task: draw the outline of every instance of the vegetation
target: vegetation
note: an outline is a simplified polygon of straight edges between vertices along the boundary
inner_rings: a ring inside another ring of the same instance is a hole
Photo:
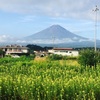
[[[76,60],[77,58],[78,57],[68,56],[64,56],[56,54],[50,54],[52,55],[48,55],[47,59],[52,60]]]
[[[86,49],[88,50],[83,50],[80,52],[79,61],[80,64],[86,67],[87,66],[91,66],[89,67],[95,66],[95,68],[98,62],[99,64],[100,58],[100,52],[96,52],[93,50],[92,50]]]
[[[43,47],[36,45],[32,44],[28,44],[27,47],[30,48],[31,52],[36,51],[47,51],[48,49],[52,49],[54,47]]]
[[[65,56],[54,54],[50,55],[47,57],[49,60],[58,60],[67,59],[67,57]]]
[[[4,51],[0,49],[0,57],[3,57],[5,52]]]
[[[13,58],[7,57],[0,59],[0,100],[100,100],[100,65],[98,65],[96,69],[90,68],[85,68],[81,66],[78,63],[77,64],[75,59],[73,60],[46,60],[47,58],[43,60],[34,60],[33,61],[34,57],[30,59],[24,56],[25,57],[17,58]]]

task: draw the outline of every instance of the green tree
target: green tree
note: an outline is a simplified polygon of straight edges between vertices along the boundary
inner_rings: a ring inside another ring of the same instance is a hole
[[[82,50],[80,53],[80,55],[78,59],[78,62],[82,65],[86,67],[86,66],[90,66],[90,69],[92,66],[96,67],[96,66],[99,61],[100,57],[100,53],[98,52],[96,52],[93,50],[86,49],[88,50]]]
[[[48,59],[53,60],[58,60],[67,59],[67,56],[58,55],[56,54],[51,54],[53,55],[49,55],[48,58]]]
[[[4,52],[1,48],[0,50],[0,57],[3,57],[4,56]]]

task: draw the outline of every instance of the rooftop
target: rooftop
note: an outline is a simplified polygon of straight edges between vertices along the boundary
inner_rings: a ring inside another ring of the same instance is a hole
[[[55,48],[52,50],[75,50],[72,48]]]
[[[14,44],[16,45],[11,45],[1,46],[0,48],[23,48],[27,49],[29,48],[21,45]]]

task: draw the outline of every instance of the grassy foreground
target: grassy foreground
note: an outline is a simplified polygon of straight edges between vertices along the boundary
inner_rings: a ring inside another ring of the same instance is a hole
[[[44,59],[27,60],[21,61],[18,60],[11,62],[12,59],[10,59],[5,62],[4,60],[0,65],[0,100],[100,100],[100,66],[97,67],[97,69],[84,68],[77,63],[77,61],[67,60],[63,60],[51,61]]]

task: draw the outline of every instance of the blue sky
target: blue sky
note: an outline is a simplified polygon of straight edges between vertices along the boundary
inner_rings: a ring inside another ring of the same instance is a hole
[[[58,24],[70,31],[78,35],[93,39],[94,38],[95,20],[95,12],[91,11],[96,8],[94,7],[97,5],[99,9],[100,9],[100,0],[0,0],[0,41],[3,41],[3,39],[8,38],[14,37],[19,38],[31,35],[42,30],[51,26],[51,25]],[[97,13],[97,39],[100,39],[100,10],[99,10]]]

